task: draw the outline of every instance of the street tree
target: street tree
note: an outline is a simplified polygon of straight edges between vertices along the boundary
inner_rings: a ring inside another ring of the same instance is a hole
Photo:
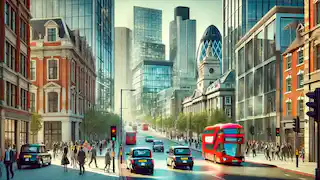
[[[35,143],[35,138],[38,133],[42,127],[42,122],[43,124],[42,117],[42,116],[37,113],[32,113],[32,118],[30,126],[30,130],[32,137],[33,142]]]
[[[187,129],[187,116],[185,114],[181,113],[180,113],[178,117],[177,124],[176,123],[176,128],[177,128],[179,132],[185,132]]]
[[[221,123],[227,123],[232,122],[231,118],[227,116],[223,110],[221,109],[216,109],[210,114],[209,119],[208,125],[213,125]]]

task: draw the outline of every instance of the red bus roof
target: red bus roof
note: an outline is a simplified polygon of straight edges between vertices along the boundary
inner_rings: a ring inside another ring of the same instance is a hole
[[[243,128],[241,125],[233,123],[226,123],[224,124],[214,124],[216,125],[206,127],[204,130],[210,130],[218,127],[218,128],[222,129],[231,128]]]

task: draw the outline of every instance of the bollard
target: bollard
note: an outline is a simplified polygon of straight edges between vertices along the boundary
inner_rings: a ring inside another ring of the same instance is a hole
[[[299,156],[299,152],[297,148],[295,152],[296,158],[296,166],[298,169]]]

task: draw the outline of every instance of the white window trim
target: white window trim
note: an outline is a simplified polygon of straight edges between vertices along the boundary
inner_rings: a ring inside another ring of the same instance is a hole
[[[299,101],[300,100],[304,100],[304,97],[302,96],[300,96],[296,99]]]
[[[298,75],[304,74],[304,71],[300,70],[299,70],[297,74]]]
[[[30,73],[30,81],[36,81],[37,77],[37,70],[36,66],[37,68],[37,64],[36,60],[32,60],[31,59],[30,64],[31,62],[30,67],[32,66],[32,62],[35,62],[35,79],[33,80],[31,79],[32,75],[31,77],[31,70]]]
[[[288,57],[292,56],[292,53],[288,53],[285,57],[287,58]]]
[[[37,91],[38,87],[33,85],[32,84],[29,90],[30,93],[34,93],[35,95],[35,103],[34,108],[35,106],[35,112],[39,112],[37,110],[37,101],[38,101],[37,97],[38,99],[37,95]],[[31,102],[30,104],[30,111],[31,109]],[[31,95],[29,100],[30,102],[31,99]]]
[[[296,51],[298,52],[303,51],[304,48],[302,47],[298,47],[300,48]]]
[[[286,105],[288,103],[292,103],[292,101],[289,97],[286,101]]]
[[[51,58],[47,59],[47,80],[50,81],[55,81],[59,80],[59,59],[55,58]],[[57,61],[57,79],[49,79],[49,60],[53,60]]]
[[[46,27],[46,36],[45,41],[48,42],[57,42],[59,39],[58,32],[58,28],[55,26],[50,26]],[[51,29],[55,29],[56,35],[56,41],[49,41],[48,38],[48,30]]]
[[[286,77],[286,81],[288,79],[290,79],[293,77],[291,75],[287,75]]]
[[[50,82],[44,86],[45,98],[46,100],[45,101],[46,113],[55,114],[53,113],[58,113],[62,112],[60,110],[60,102],[61,90],[61,86],[53,82]],[[58,111],[56,112],[49,112],[48,103],[48,93],[50,92],[57,92],[58,94]]]
[[[224,101],[225,105],[231,105],[232,104],[231,101],[231,96],[225,96]],[[230,103],[227,103],[227,99],[230,98]]]

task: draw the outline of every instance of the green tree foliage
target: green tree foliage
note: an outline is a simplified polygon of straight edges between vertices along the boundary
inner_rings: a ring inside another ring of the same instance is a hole
[[[216,109],[210,114],[209,118],[209,122],[208,125],[213,125],[221,123],[228,123],[233,121],[225,114],[225,112],[221,109]]]
[[[191,129],[192,131],[197,133],[198,135],[203,132],[204,128],[207,126],[208,118],[207,112],[198,112],[200,113],[196,113],[192,116],[191,123]]]
[[[174,128],[174,125],[175,121],[173,117],[167,117],[163,119],[163,126],[168,129]]]
[[[117,129],[121,128],[120,127],[120,117],[116,114],[105,112],[98,111],[94,110],[90,110],[85,113],[84,118],[84,119],[81,124],[80,128],[82,133],[86,139],[101,138],[105,138],[109,136],[110,134],[110,127],[113,126],[117,126]]]
[[[178,130],[178,131],[183,132],[187,130],[187,116],[185,114],[181,113],[180,113],[178,117],[177,124],[177,126],[176,126]]]
[[[37,113],[32,113],[32,118],[30,126],[30,130],[31,134],[33,137],[33,142],[35,142],[34,137],[35,139],[35,137],[42,127],[42,116]]]

